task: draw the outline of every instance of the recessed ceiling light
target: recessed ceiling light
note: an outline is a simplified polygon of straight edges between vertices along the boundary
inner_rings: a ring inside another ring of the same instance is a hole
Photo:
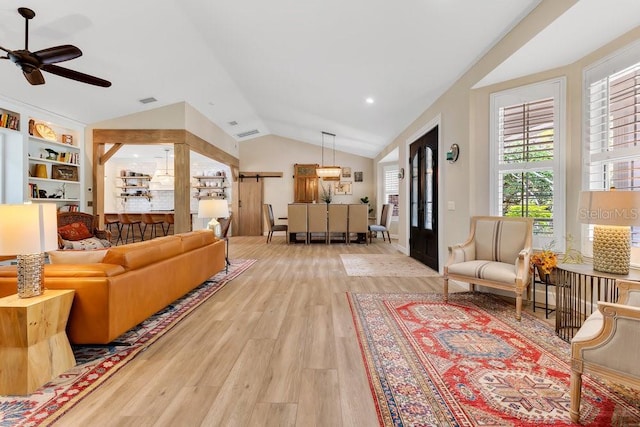
[[[367,97],[365,100],[366,103],[368,104],[372,104],[376,101],[371,97]]]

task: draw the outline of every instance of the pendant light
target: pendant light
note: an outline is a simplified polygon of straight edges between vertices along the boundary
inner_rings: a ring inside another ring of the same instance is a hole
[[[165,169],[164,174],[161,173],[161,169],[157,169],[151,181],[152,182],[160,184],[162,186],[173,186],[174,182],[174,176],[169,173],[168,163],[169,149],[165,147]]]
[[[336,135],[334,134],[322,131],[322,166],[315,169],[318,177],[326,181],[339,181],[341,174],[341,167],[335,165],[335,139]],[[333,137],[333,162],[334,166],[324,166],[324,145],[325,137]]]

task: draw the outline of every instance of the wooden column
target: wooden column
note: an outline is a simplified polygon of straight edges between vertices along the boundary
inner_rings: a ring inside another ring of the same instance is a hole
[[[92,175],[93,189],[93,214],[98,216],[99,221],[98,226],[99,229],[104,229],[104,183],[105,169],[104,162],[102,161],[105,151],[105,144],[95,144],[93,147],[93,171]]]
[[[191,199],[190,168],[190,152],[189,145],[184,144],[174,144],[174,172],[175,176],[174,185],[174,209],[175,213],[174,218],[174,227],[175,233],[187,232],[191,230],[191,222],[190,203]]]
[[[42,295],[29,298],[20,298],[15,294],[0,299],[0,395],[21,395],[30,394],[52,379],[71,368],[76,364],[65,330],[74,294],[74,290],[46,290]]]

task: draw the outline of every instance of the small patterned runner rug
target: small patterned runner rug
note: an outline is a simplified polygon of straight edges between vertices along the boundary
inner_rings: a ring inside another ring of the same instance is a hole
[[[439,273],[410,257],[403,254],[340,254],[343,265],[348,276],[393,277],[432,277],[439,276]]]
[[[255,263],[256,259],[236,259],[231,261],[227,275],[224,270],[212,277],[196,288],[164,309],[122,335],[115,342],[105,346],[73,346],[74,354],[77,362],[76,366],[48,383],[29,396],[0,396],[0,426],[43,426],[52,423],[130,361],[139,353],[147,348],[200,305],[216,293],[225,285],[245,271]]]
[[[572,425],[569,416],[570,346],[555,335],[552,327],[524,312],[520,323],[514,319],[514,306],[490,294],[455,293],[449,295],[449,304],[443,303],[441,294],[348,294],[359,341],[380,423],[384,426],[544,426]],[[584,374],[580,423],[591,426],[640,426],[640,392],[615,386]]]

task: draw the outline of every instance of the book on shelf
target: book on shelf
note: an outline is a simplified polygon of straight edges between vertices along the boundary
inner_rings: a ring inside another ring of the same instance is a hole
[[[68,205],[61,206],[59,209],[60,212],[79,212],[79,205],[75,204],[66,204]]]
[[[0,127],[7,128],[13,130],[18,130],[19,121],[19,117],[15,115],[7,113],[2,113],[0,116]]]

